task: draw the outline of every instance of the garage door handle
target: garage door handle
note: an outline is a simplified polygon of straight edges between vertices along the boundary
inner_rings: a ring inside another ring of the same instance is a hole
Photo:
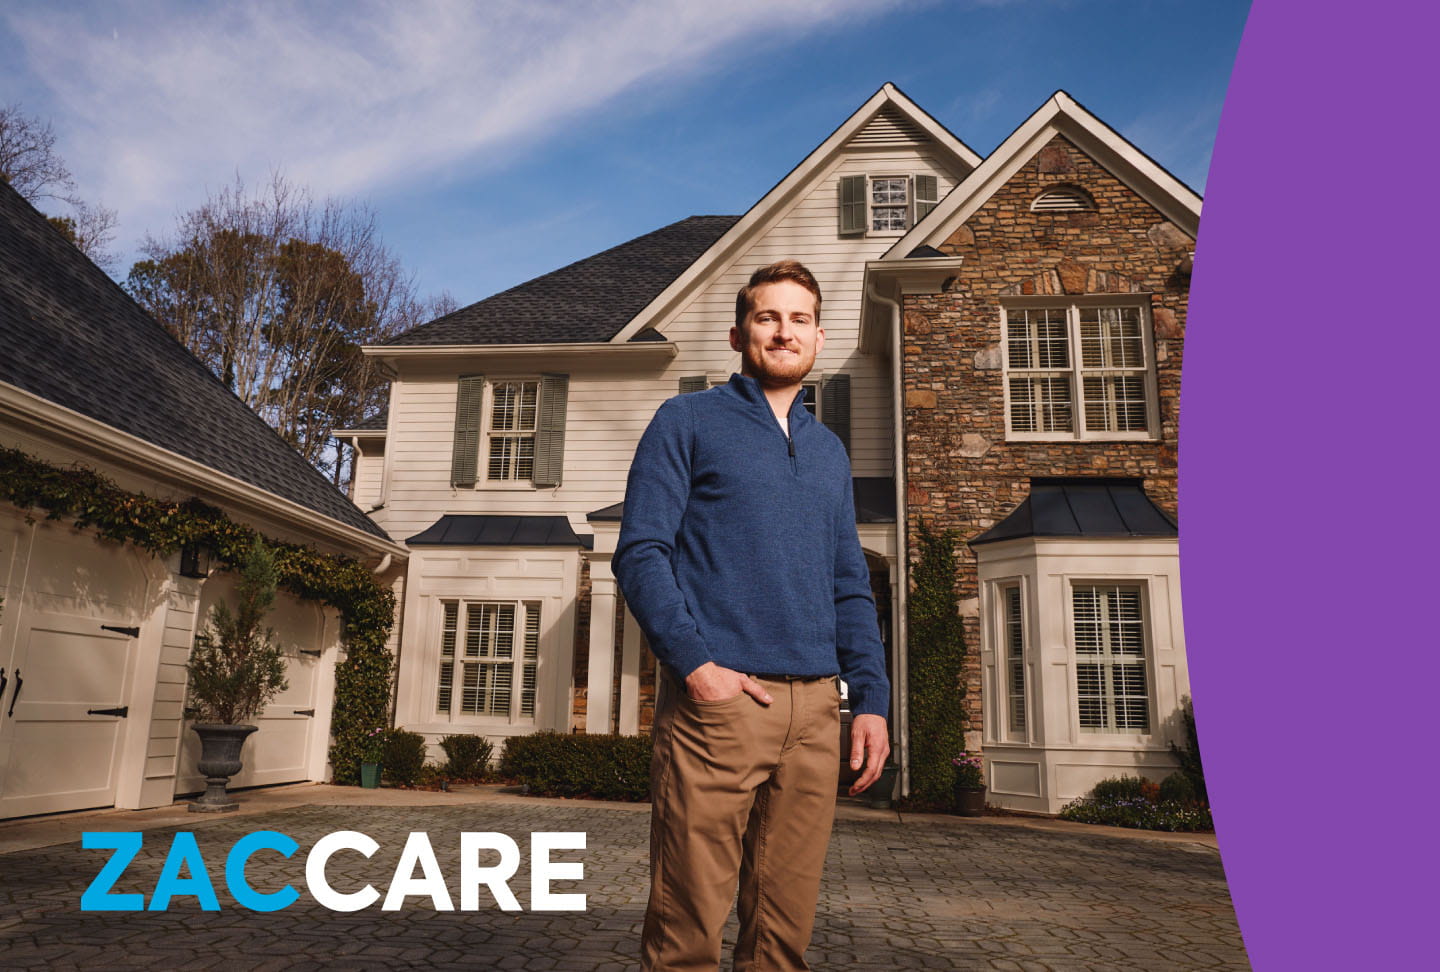
[[[12,696],[10,705],[8,710],[7,717],[13,717],[14,707],[18,698],[23,682],[20,670],[17,668],[15,675],[16,684]]]
[[[101,630],[110,631],[122,634],[132,638],[138,638],[140,631],[138,626],[133,626],[129,627],[123,626],[107,625],[101,624]]]
[[[87,710],[87,714],[92,715],[100,715],[117,716],[123,718],[128,717],[128,706],[121,706],[121,707],[98,709],[91,709]]]
[[[312,650],[300,649],[298,654],[317,658],[322,656],[322,651],[318,650]]]
[[[304,716],[313,717],[315,714],[315,710],[313,709],[296,709],[293,714],[299,716]]]

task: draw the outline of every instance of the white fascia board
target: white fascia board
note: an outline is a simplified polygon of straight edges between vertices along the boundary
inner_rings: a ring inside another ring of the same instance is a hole
[[[369,357],[417,359],[463,356],[468,357],[504,357],[553,356],[566,354],[650,356],[672,358],[678,353],[678,347],[670,341],[652,341],[628,342],[593,342],[524,344],[408,345],[367,345],[361,347],[362,353]]]
[[[615,343],[628,341],[634,334],[673,313],[696,287],[707,281],[714,270],[762,229],[779,209],[802,190],[829,165],[847,141],[863,128],[884,105],[893,104],[927,132],[941,149],[950,153],[955,161],[971,169],[981,163],[978,155],[921,109],[891,83],[886,82],[882,87],[743,215],[736,223],[644,308],[611,341]]]
[[[946,282],[958,275],[964,260],[963,256],[935,257],[866,261],[861,288],[862,300],[858,342],[860,349],[868,353],[877,353],[885,348],[891,317],[888,308],[877,308],[869,295],[872,287],[892,299],[898,300],[905,295],[942,293]]]
[[[0,419],[8,419],[45,437],[50,441],[82,451],[96,460],[122,467],[144,477],[164,479],[180,489],[245,514],[286,523],[300,532],[349,550],[362,549],[368,554],[408,557],[407,547],[355,528],[182,455],[9,384],[0,381]]]
[[[333,429],[330,434],[335,437],[372,438],[380,437],[382,438],[387,435],[387,430],[367,429]]]
[[[928,215],[893,245],[883,259],[892,259],[923,245],[941,242],[962,225],[1055,134],[1063,134],[1193,238],[1198,231],[1201,206],[1200,197],[1062,91],[1049,98]]]

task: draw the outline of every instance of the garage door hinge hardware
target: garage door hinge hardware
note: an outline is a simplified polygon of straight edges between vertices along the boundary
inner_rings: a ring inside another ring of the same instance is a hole
[[[138,638],[140,631],[138,626],[130,626],[132,627],[109,625],[101,625],[101,629],[122,634],[132,638]]]
[[[21,690],[23,683],[23,679],[21,675],[21,671],[17,668],[14,674],[16,683],[7,714],[7,717],[13,717],[15,705]]]
[[[322,654],[322,650],[312,650],[300,649],[298,654],[319,658]]]
[[[91,709],[87,710],[87,714],[92,715],[100,715],[115,716],[123,718],[128,716],[128,706],[121,706],[121,707],[98,709]]]
[[[294,715],[313,717],[316,711],[313,709],[298,709],[294,710]]]

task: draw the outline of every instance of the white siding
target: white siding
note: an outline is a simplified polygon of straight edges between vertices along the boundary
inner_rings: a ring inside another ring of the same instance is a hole
[[[570,376],[563,485],[539,491],[526,485],[487,485],[484,479],[484,439],[481,446],[481,480],[474,489],[453,489],[449,481],[459,363],[450,368],[409,366],[392,387],[385,508],[374,516],[398,541],[417,534],[445,514],[567,514],[579,532],[587,532],[585,514],[623,500],[625,478],[638,440],[658,404],[677,393],[680,376],[703,374],[722,377],[738,369],[739,358],[727,345],[736,294],[755,267],[786,258],[799,259],[815,273],[824,294],[822,317],[827,342],[812,377],[845,372],[851,376],[851,450],[855,476],[887,476],[894,466],[889,361],[857,350],[863,264],[882,255],[901,234],[843,238],[838,235],[838,178],[850,174],[895,175],[936,174],[942,196],[954,186],[957,175],[929,150],[901,148],[855,150],[817,172],[811,184],[741,245],[670,318],[655,323],[680,352],[666,364],[573,355],[527,366],[510,359],[465,363],[464,373],[483,373],[487,379],[537,376],[542,371],[564,371]],[[368,498],[370,473],[363,484]]]

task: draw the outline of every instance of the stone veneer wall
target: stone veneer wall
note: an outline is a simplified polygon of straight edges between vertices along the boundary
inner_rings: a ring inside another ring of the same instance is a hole
[[[1143,478],[1146,493],[1173,518],[1176,514],[1176,451],[1181,366],[1192,239],[1072,143],[1056,135],[939,249],[965,258],[955,289],[945,294],[904,298],[903,358],[910,563],[918,560],[917,527],[959,532],[957,590],[965,617],[967,710],[971,730],[981,729],[977,563],[967,542],[1006,516],[1028,495],[1030,476],[1118,476]],[[1007,442],[1001,352],[1001,297],[1016,295],[1150,292],[1159,395],[1160,439],[1120,442]],[[1094,212],[1031,213],[1030,204],[1041,191],[1055,185],[1079,185],[1095,200]]]

